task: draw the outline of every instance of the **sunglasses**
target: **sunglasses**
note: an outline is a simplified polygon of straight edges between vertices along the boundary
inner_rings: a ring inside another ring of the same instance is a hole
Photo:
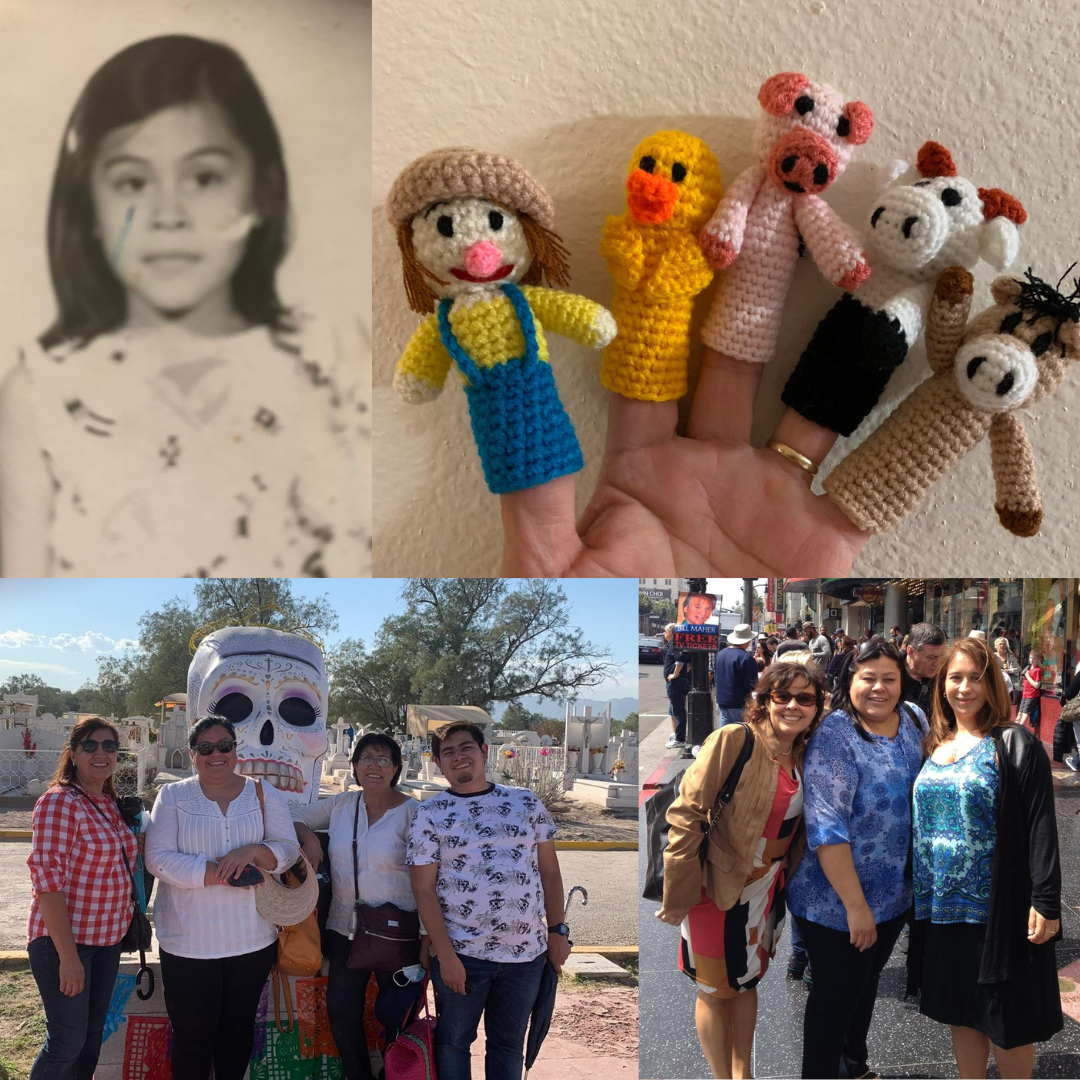
[[[119,749],[119,745],[118,741],[111,739],[100,740],[92,739],[84,739],[79,745],[86,753],[95,753],[100,749],[109,754],[117,753]]]
[[[218,753],[227,754],[233,751],[237,744],[235,740],[231,739],[221,739],[217,743],[203,742],[198,743],[192,748],[200,757],[207,757],[216,750]]]
[[[782,690],[775,690],[770,692],[769,697],[772,702],[781,705],[787,705],[793,698],[801,706],[805,707],[814,706],[818,704],[817,694],[810,692],[802,692],[794,694],[788,691]]]

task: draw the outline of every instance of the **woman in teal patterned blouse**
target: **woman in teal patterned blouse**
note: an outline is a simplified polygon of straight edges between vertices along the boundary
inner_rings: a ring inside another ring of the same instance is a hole
[[[1053,941],[1060,928],[1060,880],[1050,767],[1045,751],[1029,732],[1010,723],[1010,702],[998,663],[984,641],[964,637],[947,651],[934,685],[930,733],[925,744],[927,759],[914,785],[913,856],[916,931],[911,942],[921,995],[920,1011],[950,1027],[960,1077],[985,1077],[991,1045],[1002,1077],[1031,1077],[1035,1042],[1050,1038],[1062,1025]],[[1022,961],[1002,960],[996,940],[1013,936]],[[1020,878],[1020,885],[1004,883],[1007,877]]]

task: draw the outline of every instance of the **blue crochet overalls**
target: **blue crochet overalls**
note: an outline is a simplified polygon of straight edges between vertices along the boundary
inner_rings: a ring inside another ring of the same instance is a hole
[[[441,341],[466,378],[465,390],[469,402],[472,427],[488,487],[497,494],[534,487],[562,475],[578,472],[583,466],[582,454],[572,425],[559,399],[551,366],[539,358],[535,320],[527,299],[515,284],[501,285],[515,312],[525,341],[525,354],[489,368],[478,367],[455,338],[448,319],[453,300],[446,298],[439,302],[438,324]]]

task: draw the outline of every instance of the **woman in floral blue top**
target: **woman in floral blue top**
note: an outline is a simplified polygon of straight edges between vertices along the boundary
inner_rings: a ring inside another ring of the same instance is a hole
[[[912,903],[912,885],[907,870],[911,833],[911,790],[922,763],[922,743],[928,729],[920,709],[901,702],[901,659],[893,644],[872,640],[845,658],[832,712],[809,740],[804,773],[807,850],[789,885],[789,905],[808,951],[813,978],[804,1018],[802,1076],[814,1078],[840,1076],[841,1058],[848,1078],[874,1077],[868,1065],[866,1040],[875,1004],[879,974],[887,962]]]
[[[1063,1027],[1053,941],[1060,928],[1060,877],[1051,772],[1046,753],[1031,733],[1009,722],[1012,707],[998,663],[984,641],[965,637],[950,646],[933,687],[931,730],[925,746],[929,756],[914,785],[914,863],[915,923],[909,960],[913,985],[920,990],[920,1012],[951,1027],[954,1053],[960,1077],[985,1077],[991,1045],[1001,1076],[1027,1079],[1033,1072],[1034,1042],[1048,1039]]]

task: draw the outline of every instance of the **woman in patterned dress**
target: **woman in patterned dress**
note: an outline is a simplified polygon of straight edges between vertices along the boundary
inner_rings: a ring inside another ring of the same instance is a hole
[[[765,668],[745,708],[744,723],[727,725],[711,735],[683,777],[678,798],[669,809],[669,844],[665,854],[664,899],[657,918],[681,928],[679,968],[697,982],[696,1024],[702,1048],[715,1077],[750,1077],[750,1059],[757,1009],[756,988],[778,946],[785,909],[784,892],[787,868],[797,862],[802,842],[802,760],[807,738],[824,713],[825,676],[813,665],[777,663]],[[745,741],[752,734],[754,744],[731,801],[708,836],[704,873],[699,857],[703,829],[714,816],[717,798]]]
[[[951,1027],[954,1053],[960,1077],[985,1077],[991,1045],[1001,1076],[1026,1078],[1032,1075],[1035,1042],[1048,1039],[1063,1027],[1053,941],[1060,936],[1060,871],[1050,763],[1034,734],[1010,721],[1010,702],[999,665],[984,641],[965,637],[954,643],[945,656],[934,684],[930,733],[924,745],[929,756],[914,784],[914,885],[916,922],[910,951],[911,989],[920,988],[920,1012]]]

